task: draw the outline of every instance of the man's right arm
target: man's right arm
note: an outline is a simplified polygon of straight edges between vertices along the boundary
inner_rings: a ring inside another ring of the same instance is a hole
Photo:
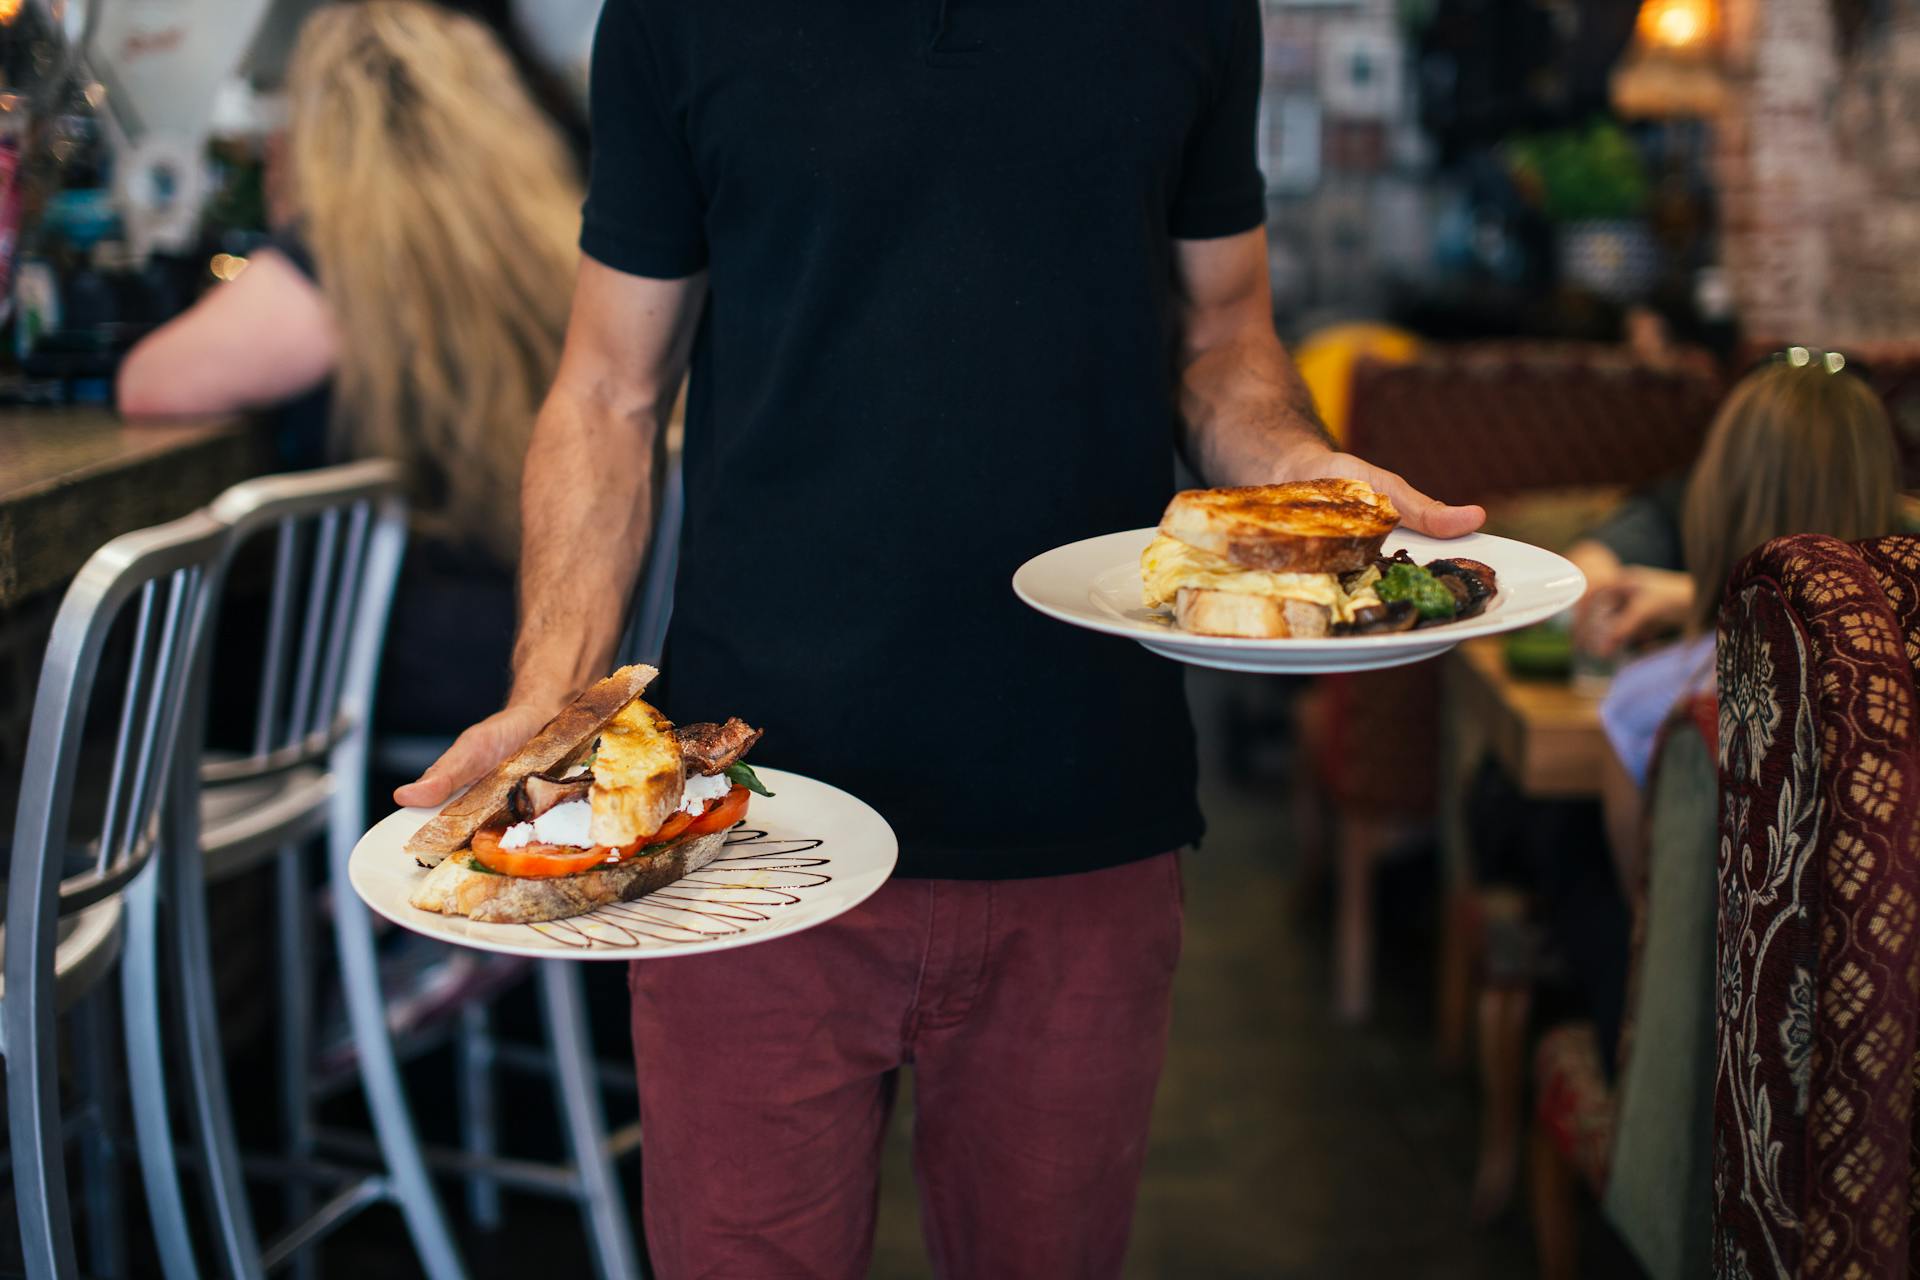
[[[512,687],[506,708],[469,728],[419,780],[395,790],[395,802],[433,807],[511,754],[581,690],[611,669],[625,610],[652,532],[652,453],[680,388],[705,291],[705,275],[670,281],[632,276],[583,257],[560,367],[532,434],[523,476],[519,622]]]

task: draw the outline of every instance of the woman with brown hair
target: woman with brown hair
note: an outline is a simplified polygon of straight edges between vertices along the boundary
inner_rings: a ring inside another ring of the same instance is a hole
[[[1644,868],[1645,787],[1656,741],[1666,719],[1683,700],[1715,688],[1715,618],[1728,576],[1744,557],[1775,536],[1819,532],[1850,541],[1894,531],[1899,521],[1898,462],[1891,427],[1878,397],[1835,356],[1796,347],[1743,379],[1722,403],[1686,485],[1679,516],[1687,575],[1667,615],[1680,637],[1619,669],[1599,709],[1611,750],[1601,777],[1604,842],[1593,830],[1591,816],[1561,829],[1564,838],[1535,861],[1534,882],[1548,930],[1564,955],[1577,992],[1597,1026],[1604,1061],[1610,1071],[1625,1003],[1630,933],[1629,897]]]
[[[1830,353],[1796,347],[1742,379],[1723,402],[1688,480],[1680,520],[1687,576],[1685,589],[1674,593],[1669,615],[1683,628],[1681,639],[1621,669],[1600,708],[1619,773],[1635,792],[1644,782],[1654,739],[1671,706],[1690,693],[1712,687],[1714,618],[1726,580],[1740,560],[1771,538],[1796,533],[1822,533],[1850,541],[1894,531],[1899,521],[1899,459],[1888,415],[1874,392]]]
[[[481,23],[417,0],[370,0],[318,9],[304,26],[287,77],[288,124],[270,169],[280,233],[237,277],[137,345],[118,378],[119,407],[130,416],[174,416],[273,408],[316,423],[329,460],[383,455],[407,469],[416,532],[391,629],[381,727],[422,734],[458,729],[504,694],[513,621],[512,568],[517,554],[519,477],[533,418],[557,364],[577,255],[581,187],[562,139],[522,86],[503,47]],[[461,679],[434,676],[456,660]],[[459,646],[436,642],[458,626]]]

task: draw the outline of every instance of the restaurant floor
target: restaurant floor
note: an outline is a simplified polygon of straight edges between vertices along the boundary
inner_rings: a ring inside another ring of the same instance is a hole
[[[1534,1274],[1522,1186],[1509,1213],[1489,1227],[1474,1226],[1468,1215],[1475,1107],[1468,1079],[1435,1070],[1431,1037],[1432,855],[1418,850],[1387,864],[1381,889],[1383,949],[1377,1013],[1366,1029],[1341,1028],[1327,1013],[1327,889],[1302,871],[1288,808],[1286,742],[1256,733],[1238,740],[1269,743],[1248,776],[1235,780],[1220,760],[1226,718],[1274,717],[1279,689],[1208,673],[1193,680],[1194,709],[1207,752],[1203,784],[1211,831],[1204,850],[1186,861],[1187,923],[1172,1037],[1126,1274],[1129,1280],[1410,1277],[1416,1280],[1502,1280]],[[476,1280],[591,1274],[574,1212],[557,1203],[510,1196],[504,1227],[484,1236],[462,1233]],[[909,1106],[902,1106],[888,1142],[872,1277],[893,1280],[926,1277],[908,1158]],[[321,1274],[368,1280],[412,1275],[415,1267],[394,1213],[374,1209],[326,1247]],[[1614,1280],[1639,1274],[1591,1211],[1583,1235],[1583,1280]]]

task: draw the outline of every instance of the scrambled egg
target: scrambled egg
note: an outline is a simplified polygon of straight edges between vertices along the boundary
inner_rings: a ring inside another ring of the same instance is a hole
[[[1337,575],[1270,572],[1244,569],[1219,556],[1198,549],[1162,533],[1142,553],[1143,600],[1149,609],[1172,607],[1181,588],[1198,588],[1309,602],[1328,608],[1334,621],[1349,622],[1355,609],[1380,603],[1372,588],[1379,575],[1370,567],[1350,592],[1344,589]]]

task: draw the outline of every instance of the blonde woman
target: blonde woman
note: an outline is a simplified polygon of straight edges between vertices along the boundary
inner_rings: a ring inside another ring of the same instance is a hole
[[[511,570],[517,552],[519,476],[534,416],[557,362],[576,264],[581,189],[563,140],[523,89],[501,44],[481,23],[415,0],[374,0],[323,7],[304,26],[287,80],[289,122],[270,173],[281,231],[239,276],[136,346],[120,369],[117,399],[128,416],[174,416],[269,408],[281,410],[283,434],[321,436],[312,461],[384,455],[404,463],[410,479],[417,532],[383,683],[426,703],[389,728],[423,733],[459,727],[504,692],[513,617]],[[419,685],[407,666],[432,654],[434,616],[458,620],[481,687],[443,678]]]

